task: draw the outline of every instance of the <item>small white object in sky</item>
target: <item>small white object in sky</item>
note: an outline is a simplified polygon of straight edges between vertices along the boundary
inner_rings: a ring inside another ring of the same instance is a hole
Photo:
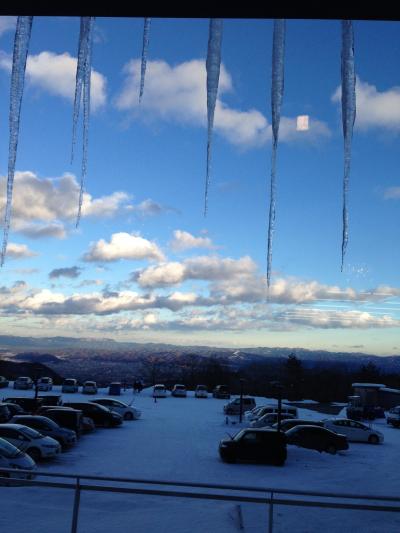
[[[308,131],[309,129],[309,116],[307,115],[302,115],[297,117],[297,121],[296,128],[297,131]]]

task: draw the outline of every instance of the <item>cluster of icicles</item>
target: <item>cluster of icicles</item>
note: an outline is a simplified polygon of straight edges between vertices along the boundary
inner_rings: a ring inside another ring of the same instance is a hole
[[[9,124],[10,132],[6,207],[5,211],[3,244],[1,254],[1,266],[4,262],[10,226],[13,186],[17,151],[21,105],[23,93],[26,64],[30,40],[33,17],[19,15],[17,19],[13,54],[11,82]],[[351,144],[356,111],[354,51],[354,42],[352,22],[345,19],[342,23],[341,77],[342,97],[342,117],[344,144],[343,211],[341,269],[343,270],[344,259],[348,242],[348,196],[351,155]],[[273,28],[271,101],[272,123],[272,144],[267,259],[267,284],[269,289],[271,280],[273,235],[275,227],[276,195],[276,162],[282,101],[284,92],[285,19],[276,19]],[[76,225],[80,222],[84,185],[87,169],[90,103],[91,58],[94,23],[95,17],[81,17],[73,117],[71,162],[73,158],[81,100],[83,100],[83,148],[80,191]],[[212,136],[220,73],[223,19],[210,19],[208,45],[206,62],[207,84],[207,148],[204,214],[207,215],[210,177]],[[144,23],[139,102],[144,93],[146,66],[150,32],[150,18],[145,18]]]

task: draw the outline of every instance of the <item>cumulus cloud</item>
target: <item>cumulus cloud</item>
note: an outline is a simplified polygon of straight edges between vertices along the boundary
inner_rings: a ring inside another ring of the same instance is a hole
[[[7,257],[11,259],[25,259],[39,255],[37,253],[29,249],[27,245],[23,244],[18,244],[9,242],[7,246]]]
[[[171,248],[175,251],[181,251],[189,249],[198,248],[206,248],[211,249],[215,248],[210,238],[206,237],[195,237],[188,232],[180,230],[175,230],[173,234],[173,238],[170,244]]]
[[[206,75],[205,62],[201,60],[191,60],[172,67],[164,61],[148,61],[146,73],[146,91],[139,107],[137,96],[140,80],[140,60],[131,60],[124,68],[125,79],[123,87],[115,102],[117,108],[123,111],[130,111],[136,116],[142,116],[144,120],[155,119],[202,126],[206,126]],[[262,146],[271,139],[271,126],[266,118],[260,111],[253,109],[243,111],[229,107],[222,99],[224,94],[233,91],[232,79],[223,63],[221,67],[218,96],[216,104],[214,128],[232,144],[242,147]],[[296,118],[282,118],[280,137],[282,141],[311,140],[329,135],[329,130],[326,124],[311,117],[308,131],[298,131]]]
[[[124,232],[112,234],[110,242],[107,242],[103,239],[91,244],[89,251],[84,255],[83,260],[89,262],[108,262],[117,261],[121,259],[134,260],[141,260],[145,259],[159,261],[164,260],[164,256],[157,244],[146,239],[137,234],[131,234]]]
[[[48,92],[56,96],[60,96],[70,101],[74,100],[77,59],[68,53],[58,54],[48,51],[44,51],[36,55],[29,55],[27,59],[26,72],[27,81],[31,86],[39,88]],[[93,111],[105,105],[106,100],[106,78],[98,72],[92,69],[91,74],[91,108]],[[12,64],[12,60],[10,55],[0,52],[0,68],[7,71],[11,71]]]
[[[68,174],[55,178],[39,178],[35,173],[28,171],[15,173],[13,204],[12,229],[31,238],[51,237],[60,239],[65,237],[67,233],[67,225],[73,223],[76,218],[80,187],[74,175]],[[112,194],[96,198],[86,192],[83,194],[82,217],[110,218],[125,213],[129,213],[133,208],[130,195],[121,191],[117,191]],[[0,216],[4,217],[6,184],[7,178],[1,175],[0,180]]]
[[[361,129],[380,128],[396,131],[400,131],[400,87],[393,87],[385,91],[379,91],[376,86],[363,81],[357,76],[356,85],[356,94],[357,114],[355,126]],[[340,104],[341,96],[341,88],[338,87],[332,97],[332,101]]]
[[[229,258],[222,258],[215,256],[201,256],[199,257],[187,259],[181,263],[177,262],[170,262],[146,268],[133,274],[132,279],[138,282],[141,287],[158,287],[172,285],[176,285],[190,279],[203,280],[213,280],[234,279],[251,274],[256,270],[256,265],[250,257],[246,256],[237,260]]]
[[[68,267],[56,269],[53,269],[49,274],[49,278],[52,279],[56,279],[62,277],[66,277],[72,279],[76,278],[80,275],[82,270],[80,267],[74,266],[72,267]]]

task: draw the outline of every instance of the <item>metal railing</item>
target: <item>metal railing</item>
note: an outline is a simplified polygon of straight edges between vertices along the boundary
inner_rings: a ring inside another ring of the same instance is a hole
[[[110,477],[35,471],[35,479],[24,479],[9,477],[0,477],[0,486],[6,484],[10,486],[38,486],[74,490],[74,501],[72,510],[71,533],[77,533],[81,491],[87,491],[146,495],[221,501],[227,501],[260,504],[268,506],[268,533],[273,533],[274,517],[274,506],[278,505],[304,507],[386,512],[400,513],[400,497],[390,496],[324,492],[283,489],[266,487],[253,487],[237,485],[197,483],[117,477]],[[378,503],[347,503],[342,500],[364,500],[378,502],[386,502],[386,504]],[[73,480],[73,482],[39,480],[38,476],[49,478],[58,478]],[[0,476],[11,474],[16,474],[16,470],[0,468]],[[305,497],[336,499],[342,501],[324,501],[304,498]],[[139,487],[129,487],[117,486],[116,483],[121,483],[139,485]],[[196,489],[196,491],[180,490],[171,490],[171,487],[178,487]],[[32,475],[32,471],[18,470],[18,474],[25,474]],[[167,487],[169,489],[157,488],[146,488],[140,485]],[[89,483],[83,483],[84,480],[91,482],[108,482],[104,485]],[[204,489],[224,491],[224,493],[210,492],[203,492]],[[240,491],[243,494],[233,494]],[[390,506],[387,502],[394,502]],[[300,495],[303,499],[297,499]],[[295,499],[287,496],[297,497]]]

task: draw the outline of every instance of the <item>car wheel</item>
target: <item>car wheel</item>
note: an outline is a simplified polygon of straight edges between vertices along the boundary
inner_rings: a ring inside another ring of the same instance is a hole
[[[233,455],[229,455],[229,456],[224,457],[224,461],[231,464],[236,463],[236,459]]]
[[[371,444],[375,444],[375,445],[379,443],[379,439],[377,435],[371,435],[368,440],[369,443]]]
[[[331,454],[334,455],[337,453],[337,450],[334,444],[333,446],[332,444],[327,447],[326,452]]]
[[[37,448],[29,448],[26,453],[36,462],[40,460],[42,455],[41,454],[40,450]]]
[[[133,414],[131,412],[127,412],[126,414],[125,412],[124,419],[125,420],[133,420]]]

